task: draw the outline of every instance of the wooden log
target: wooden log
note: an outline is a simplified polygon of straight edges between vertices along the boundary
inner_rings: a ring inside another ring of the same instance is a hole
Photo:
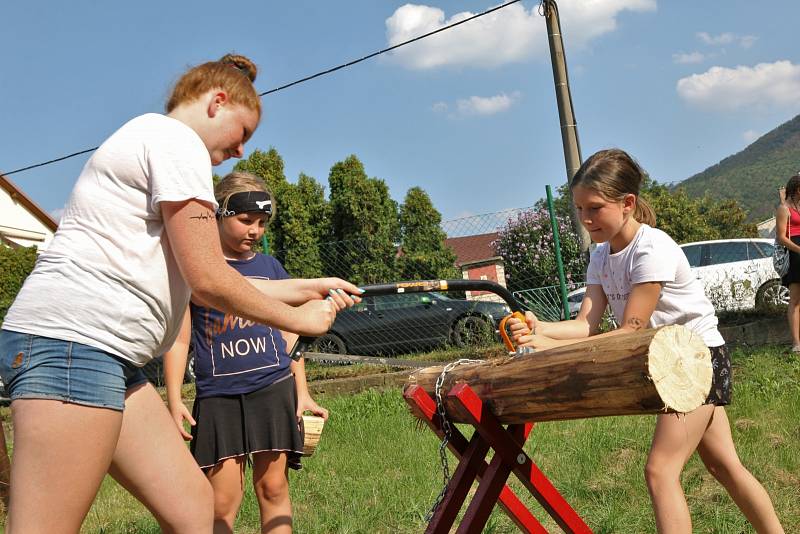
[[[322,417],[311,415],[302,415],[303,425],[303,435],[304,439],[303,456],[312,456],[318,445],[323,429],[325,421]]]
[[[703,404],[710,390],[712,381],[710,353],[700,337],[683,326],[668,326],[659,328],[587,340],[526,355],[498,358],[484,362],[459,365],[447,373],[442,388],[446,411],[451,420],[464,423],[465,417],[457,411],[457,403],[446,399],[445,392],[458,383],[466,383],[487,403],[490,410],[503,423],[520,423],[619,415],[670,412],[688,412]],[[405,387],[417,384],[435,398],[435,384],[443,369],[442,365],[418,370],[409,377]]]

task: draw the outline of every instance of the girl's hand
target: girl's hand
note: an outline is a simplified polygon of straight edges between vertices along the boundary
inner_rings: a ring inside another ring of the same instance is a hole
[[[328,410],[318,405],[308,394],[304,396],[298,397],[298,402],[296,415],[299,422],[305,411],[309,411],[313,414],[321,417],[327,421],[329,413]]]
[[[311,300],[295,308],[297,313],[296,326],[293,330],[296,333],[303,336],[316,337],[325,334],[330,328],[334,322],[338,305],[331,298],[323,300]]]
[[[330,288],[329,293],[326,299],[331,301],[335,305],[337,313],[343,309],[348,308],[361,301],[361,298],[355,295],[348,294],[346,291],[340,288]]]
[[[315,337],[325,334],[333,324],[337,312],[350,307],[362,300],[359,296],[347,293],[343,288],[328,288],[325,300],[310,300],[295,309],[299,310],[298,325],[294,332],[301,335]],[[351,284],[341,281],[359,292],[361,291]],[[339,279],[325,279],[326,281]]]
[[[520,340],[521,336],[528,336],[531,334],[535,334],[538,324],[538,319],[531,311],[525,311],[525,323],[515,318],[509,319],[508,324],[510,328],[513,339],[518,346],[522,346]]]
[[[546,349],[562,345],[564,343],[542,335],[526,334],[515,338],[519,347],[531,347],[540,350]]]
[[[183,402],[175,404],[169,404],[169,410],[170,414],[177,427],[179,432],[184,440],[189,441],[193,440],[191,434],[186,431],[183,422],[186,421],[192,426],[196,426],[196,423],[188,409]]]
[[[347,308],[361,301],[360,295],[364,292],[353,284],[342,279],[334,277],[322,278],[314,279],[315,289],[319,292],[320,298],[326,298],[334,294],[340,295],[348,303]]]

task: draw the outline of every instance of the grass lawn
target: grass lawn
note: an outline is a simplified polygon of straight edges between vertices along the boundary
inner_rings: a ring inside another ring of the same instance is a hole
[[[369,391],[351,396],[323,397],[316,399],[332,411],[316,455],[304,461],[304,471],[290,474],[296,533],[407,533],[424,531],[424,516],[441,488],[442,476],[437,453],[438,442],[430,431],[418,429],[397,389],[381,392]],[[596,533],[647,533],[655,530],[642,472],[654,422],[654,416],[630,416],[537,424],[526,447],[528,453]],[[788,532],[800,532],[800,364],[775,347],[734,351],[734,404],[728,408],[739,453],[745,465],[764,483]],[[731,533],[753,532],[733,503],[694,456],[685,469],[683,481],[696,532]],[[147,511],[112,480],[107,478],[82,530],[91,533],[157,533],[158,527]],[[258,532],[258,509],[250,487],[235,530],[244,533]],[[512,486],[551,532],[561,531],[514,480]],[[518,532],[500,510],[496,509],[485,532]]]

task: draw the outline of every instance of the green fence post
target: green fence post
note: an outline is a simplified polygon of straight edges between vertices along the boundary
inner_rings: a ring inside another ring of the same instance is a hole
[[[563,265],[557,221],[555,214],[551,189],[550,185],[546,185],[546,191],[547,203],[553,235],[556,260],[563,311],[563,316],[565,320],[569,318],[570,313],[567,298],[567,294],[564,269]]]
[[[262,236],[262,244],[263,254],[268,255],[269,253],[269,241],[268,241],[266,233],[265,232]]]

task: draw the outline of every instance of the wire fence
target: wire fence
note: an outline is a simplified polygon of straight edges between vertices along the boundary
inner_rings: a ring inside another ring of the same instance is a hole
[[[370,274],[369,282],[387,282],[414,279],[436,279],[451,278],[493,281],[509,289],[522,304],[544,319],[557,320],[563,318],[560,284],[557,271],[552,229],[547,209],[526,207],[444,221],[440,226],[446,236],[441,248],[450,259],[447,266],[433,260],[416,264],[412,270],[414,277],[409,279],[405,252],[399,244],[388,246],[369,273],[364,273],[363,257],[375,257],[377,244],[367,239],[320,244],[318,248],[322,276],[334,276],[361,282]],[[454,293],[413,293],[367,298],[353,308],[340,313],[328,334],[318,339],[314,349],[334,354],[391,355],[451,346],[460,347],[480,345],[498,341],[498,322],[509,313],[509,307],[498,295],[483,290]],[[570,230],[568,220],[558,220],[562,242],[567,241],[567,290],[572,291],[582,287],[585,258],[580,255],[576,237]],[[271,251],[278,259],[283,260],[289,251]],[[382,270],[385,276],[375,279],[374,270]],[[577,311],[580,301],[576,300],[571,305]]]
[[[480,291],[469,291],[461,294],[414,294],[369,298],[353,309],[340,313],[329,334],[321,338],[317,347],[320,351],[344,354],[399,354],[438,347],[488,343],[497,341],[497,324],[508,309],[497,295]],[[443,245],[454,253],[455,260],[452,272],[456,278],[494,281],[508,288],[523,305],[543,320],[556,321],[565,318],[556,266],[552,230],[544,221],[547,216],[546,210],[528,207],[446,221],[441,226],[447,236]],[[780,308],[788,302],[788,293],[772,266],[773,243],[770,239],[744,238],[684,244],[682,248],[689,262],[692,274],[702,285],[706,294],[718,312],[734,312]],[[586,257],[579,252],[578,239],[566,220],[559,220],[569,316],[574,317],[580,308],[585,289]],[[345,277],[352,272],[346,260],[367,253],[364,242],[328,243],[320,248],[320,255],[327,269],[324,275]],[[441,271],[420,271],[418,279],[443,278]],[[393,258],[386,258],[387,266],[402,257],[402,247],[392,247]]]

